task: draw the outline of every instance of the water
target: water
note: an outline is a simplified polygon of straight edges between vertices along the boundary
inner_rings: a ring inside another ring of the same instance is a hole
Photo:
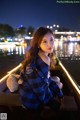
[[[24,55],[25,54],[25,50],[27,46],[26,44],[24,45],[20,45],[18,46],[14,44],[3,44],[5,45],[0,45],[0,55],[4,55],[2,56],[15,54],[18,55]]]
[[[58,42],[58,44],[56,44],[56,41],[55,44],[56,46],[55,47],[56,53],[58,57],[74,57],[72,56],[76,57],[80,57],[80,44],[76,42],[74,44],[73,42],[69,43]]]
[[[70,42],[72,43],[64,43],[60,41],[56,42],[58,41],[55,41],[54,46],[54,48],[58,57],[72,56],[79,57],[80,57],[80,44],[76,42],[74,43]],[[12,54],[21,55],[25,54],[27,45],[26,44],[18,46],[14,44],[3,44],[5,45],[0,45],[0,56],[1,54],[6,55],[11,55]]]

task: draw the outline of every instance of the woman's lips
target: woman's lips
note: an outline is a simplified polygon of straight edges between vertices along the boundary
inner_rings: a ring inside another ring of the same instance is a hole
[[[48,48],[48,50],[51,50],[53,48]]]

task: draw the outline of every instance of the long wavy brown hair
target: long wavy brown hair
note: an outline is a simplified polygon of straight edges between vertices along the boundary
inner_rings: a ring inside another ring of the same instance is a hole
[[[34,33],[32,39],[30,43],[30,49],[26,52],[24,60],[22,63],[22,68],[24,71],[26,67],[31,61],[38,53],[39,51],[39,47],[44,36],[48,33],[51,33],[54,37],[54,35],[51,29],[44,27],[39,27]],[[53,58],[53,54],[50,54],[50,58]]]

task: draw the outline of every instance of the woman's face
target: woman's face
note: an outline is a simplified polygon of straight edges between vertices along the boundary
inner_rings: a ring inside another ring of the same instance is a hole
[[[51,33],[47,33],[43,38],[40,45],[41,50],[48,54],[53,52],[54,42],[54,38],[52,34]]]

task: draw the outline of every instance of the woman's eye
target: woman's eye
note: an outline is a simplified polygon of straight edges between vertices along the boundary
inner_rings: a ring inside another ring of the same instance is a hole
[[[47,43],[47,41],[43,41],[43,43]]]

